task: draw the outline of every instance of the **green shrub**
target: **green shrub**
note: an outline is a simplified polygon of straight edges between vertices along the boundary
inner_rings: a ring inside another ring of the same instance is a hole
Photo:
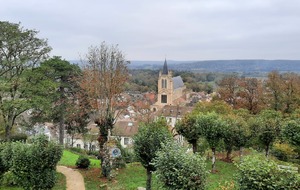
[[[157,169],[156,173],[159,180],[163,183],[165,188],[171,190],[187,190],[185,189],[194,190],[200,190],[205,189],[207,173],[206,170],[206,164],[204,158],[198,154],[187,153],[186,150],[179,145],[172,142],[170,142],[165,145],[163,145],[161,150],[157,152],[157,157],[155,160],[154,164]]]
[[[83,155],[80,155],[76,162],[76,164],[77,168],[81,168],[85,169],[89,167],[90,165],[90,161],[88,157]]]
[[[89,151],[86,153],[90,156],[92,156],[98,158],[99,156],[99,151]]]
[[[1,183],[3,186],[15,186],[17,185],[17,181],[16,177],[11,171],[7,171],[7,172],[3,174],[2,178]]]
[[[297,154],[291,146],[291,145],[284,143],[275,143],[273,147],[271,152],[272,154],[273,155],[278,159],[282,161],[291,161],[289,160],[293,159],[297,157]]]
[[[115,158],[112,160],[112,167],[110,168],[115,169],[125,168],[126,167],[126,163],[124,159],[123,160],[122,156]]]
[[[118,139],[117,144],[117,148],[119,148],[121,152],[121,157],[123,161],[121,162],[130,163],[137,161],[136,157],[132,148],[125,148],[121,145],[120,140],[121,139]]]
[[[12,165],[12,156],[13,152],[12,148],[12,144],[8,142],[3,142],[5,143],[1,143],[0,148],[0,171],[2,175],[4,173],[7,172]]]
[[[55,184],[56,166],[62,155],[62,147],[52,142],[48,142],[46,136],[39,136],[34,139],[32,144],[23,144],[19,142],[12,143],[12,164],[9,169],[14,175],[19,186],[23,187],[25,189],[51,189]]]
[[[237,165],[239,171],[238,180],[239,185],[241,190],[279,190],[284,189],[295,190],[300,187],[300,178],[298,174],[291,173],[287,171],[283,171],[279,169],[277,165],[274,161],[266,159],[264,156],[258,155],[248,156],[244,157],[244,161]]]
[[[86,151],[83,149],[75,147],[72,147],[68,149],[71,150],[69,151],[76,153],[82,154],[86,154]]]
[[[19,134],[15,134],[11,136],[11,142],[15,142],[19,141],[25,143],[28,137],[26,134],[22,133],[17,133]]]

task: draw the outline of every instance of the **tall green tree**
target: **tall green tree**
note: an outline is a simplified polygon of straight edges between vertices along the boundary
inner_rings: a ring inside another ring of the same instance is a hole
[[[244,147],[247,143],[251,137],[251,133],[249,128],[245,119],[237,115],[229,115],[224,118],[227,124],[228,125],[224,125],[223,134],[223,139],[225,144],[225,148],[227,152],[227,157],[226,155],[227,160],[231,160],[231,153],[234,147],[238,148],[240,153],[240,158],[242,158],[243,150]]]
[[[192,145],[193,149],[193,153],[196,153],[197,151],[197,144],[198,140],[201,136],[202,135],[202,131],[200,127],[197,122],[197,115],[193,114],[188,114],[181,120],[176,123],[175,128],[177,132],[181,135]]]
[[[81,71],[78,65],[71,64],[71,63],[56,56],[50,59],[43,62],[39,67],[37,72],[44,75],[49,80],[57,86],[56,91],[52,95],[47,97],[51,100],[52,106],[48,116],[58,127],[59,135],[59,140],[60,144],[64,144],[64,133],[66,126],[67,120],[66,122],[66,117],[69,116],[68,124],[71,124],[70,118],[76,113],[82,111],[80,106],[82,103],[82,101],[78,95],[81,89],[79,83],[76,79],[81,76]],[[77,118],[78,120],[83,119],[83,117]]]
[[[273,110],[265,110],[261,112],[260,112],[253,122],[250,123],[252,132],[256,134],[258,138],[258,140],[265,149],[265,156],[267,157],[269,156],[270,148],[271,146],[280,135],[282,124],[281,119],[282,121],[282,116],[280,112]]]
[[[140,127],[137,134],[134,137],[134,150],[138,160],[139,160],[146,170],[147,172],[147,181],[146,188],[147,190],[151,190],[151,184],[152,172],[156,169],[154,165],[153,164],[154,159],[157,157],[157,151],[161,149],[162,143],[164,143],[171,140],[172,138],[171,134],[168,129],[166,121],[163,119],[159,119],[158,121],[146,124]]]
[[[290,120],[286,122],[283,131],[283,135],[288,142],[294,146],[295,146],[298,153],[300,156],[299,152],[300,154],[300,119],[295,119],[297,120]]]
[[[5,128],[5,137],[8,141],[11,135],[11,131],[16,122],[17,118],[24,112],[32,108],[32,104],[36,101],[30,92],[32,86],[28,77],[31,75],[27,74],[42,61],[46,59],[51,49],[48,45],[46,40],[37,37],[38,32],[34,30],[25,29],[18,24],[0,21],[0,26],[0,97],[0,113],[3,117]]]
[[[197,118],[197,122],[200,127],[203,131],[204,136],[208,143],[212,151],[212,172],[214,172],[216,171],[215,167],[216,157],[216,148],[220,142],[223,136],[224,131],[226,123],[225,122],[221,117],[221,116],[213,112],[209,113],[203,114],[199,114]]]

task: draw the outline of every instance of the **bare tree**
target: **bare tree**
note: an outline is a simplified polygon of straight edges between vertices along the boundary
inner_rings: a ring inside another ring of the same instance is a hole
[[[95,46],[90,47],[86,56],[87,60],[87,64],[83,70],[83,79],[81,85],[83,89],[85,89],[88,95],[95,113],[95,117],[94,120],[100,131],[98,139],[100,148],[100,156],[102,168],[102,174],[107,177],[109,173],[105,173],[105,166],[107,159],[105,144],[108,140],[109,133],[113,128],[117,117],[122,109],[123,101],[121,94],[123,92],[125,85],[124,85],[128,78],[128,73],[127,66],[129,62],[125,60],[124,54],[119,50],[117,45],[108,45],[104,41],[99,47]]]

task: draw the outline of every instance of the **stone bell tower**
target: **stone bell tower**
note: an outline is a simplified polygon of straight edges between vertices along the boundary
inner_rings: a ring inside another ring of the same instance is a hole
[[[173,100],[173,87],[172,72],[168,70],[167,62],[165,58],[163,69],[163,70],[159,72],[158,86],[158,90],[157,105],[161,107],[165,106],[166,105],[171,105]]]

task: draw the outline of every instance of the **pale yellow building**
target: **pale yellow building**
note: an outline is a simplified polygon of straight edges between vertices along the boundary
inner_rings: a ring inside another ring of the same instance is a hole
[[[181,77],[180,76],[174,77],[172,75],[172,71],[168,71],[167,61],[165,60],[163,68],[163,70],[159,72],[158,85],[157,101],[153,106],[153,111],[154,111],[158,110],[167,105],[178,105],[179,99],[181,98],[185,98],[185,92],[186,88]]]

